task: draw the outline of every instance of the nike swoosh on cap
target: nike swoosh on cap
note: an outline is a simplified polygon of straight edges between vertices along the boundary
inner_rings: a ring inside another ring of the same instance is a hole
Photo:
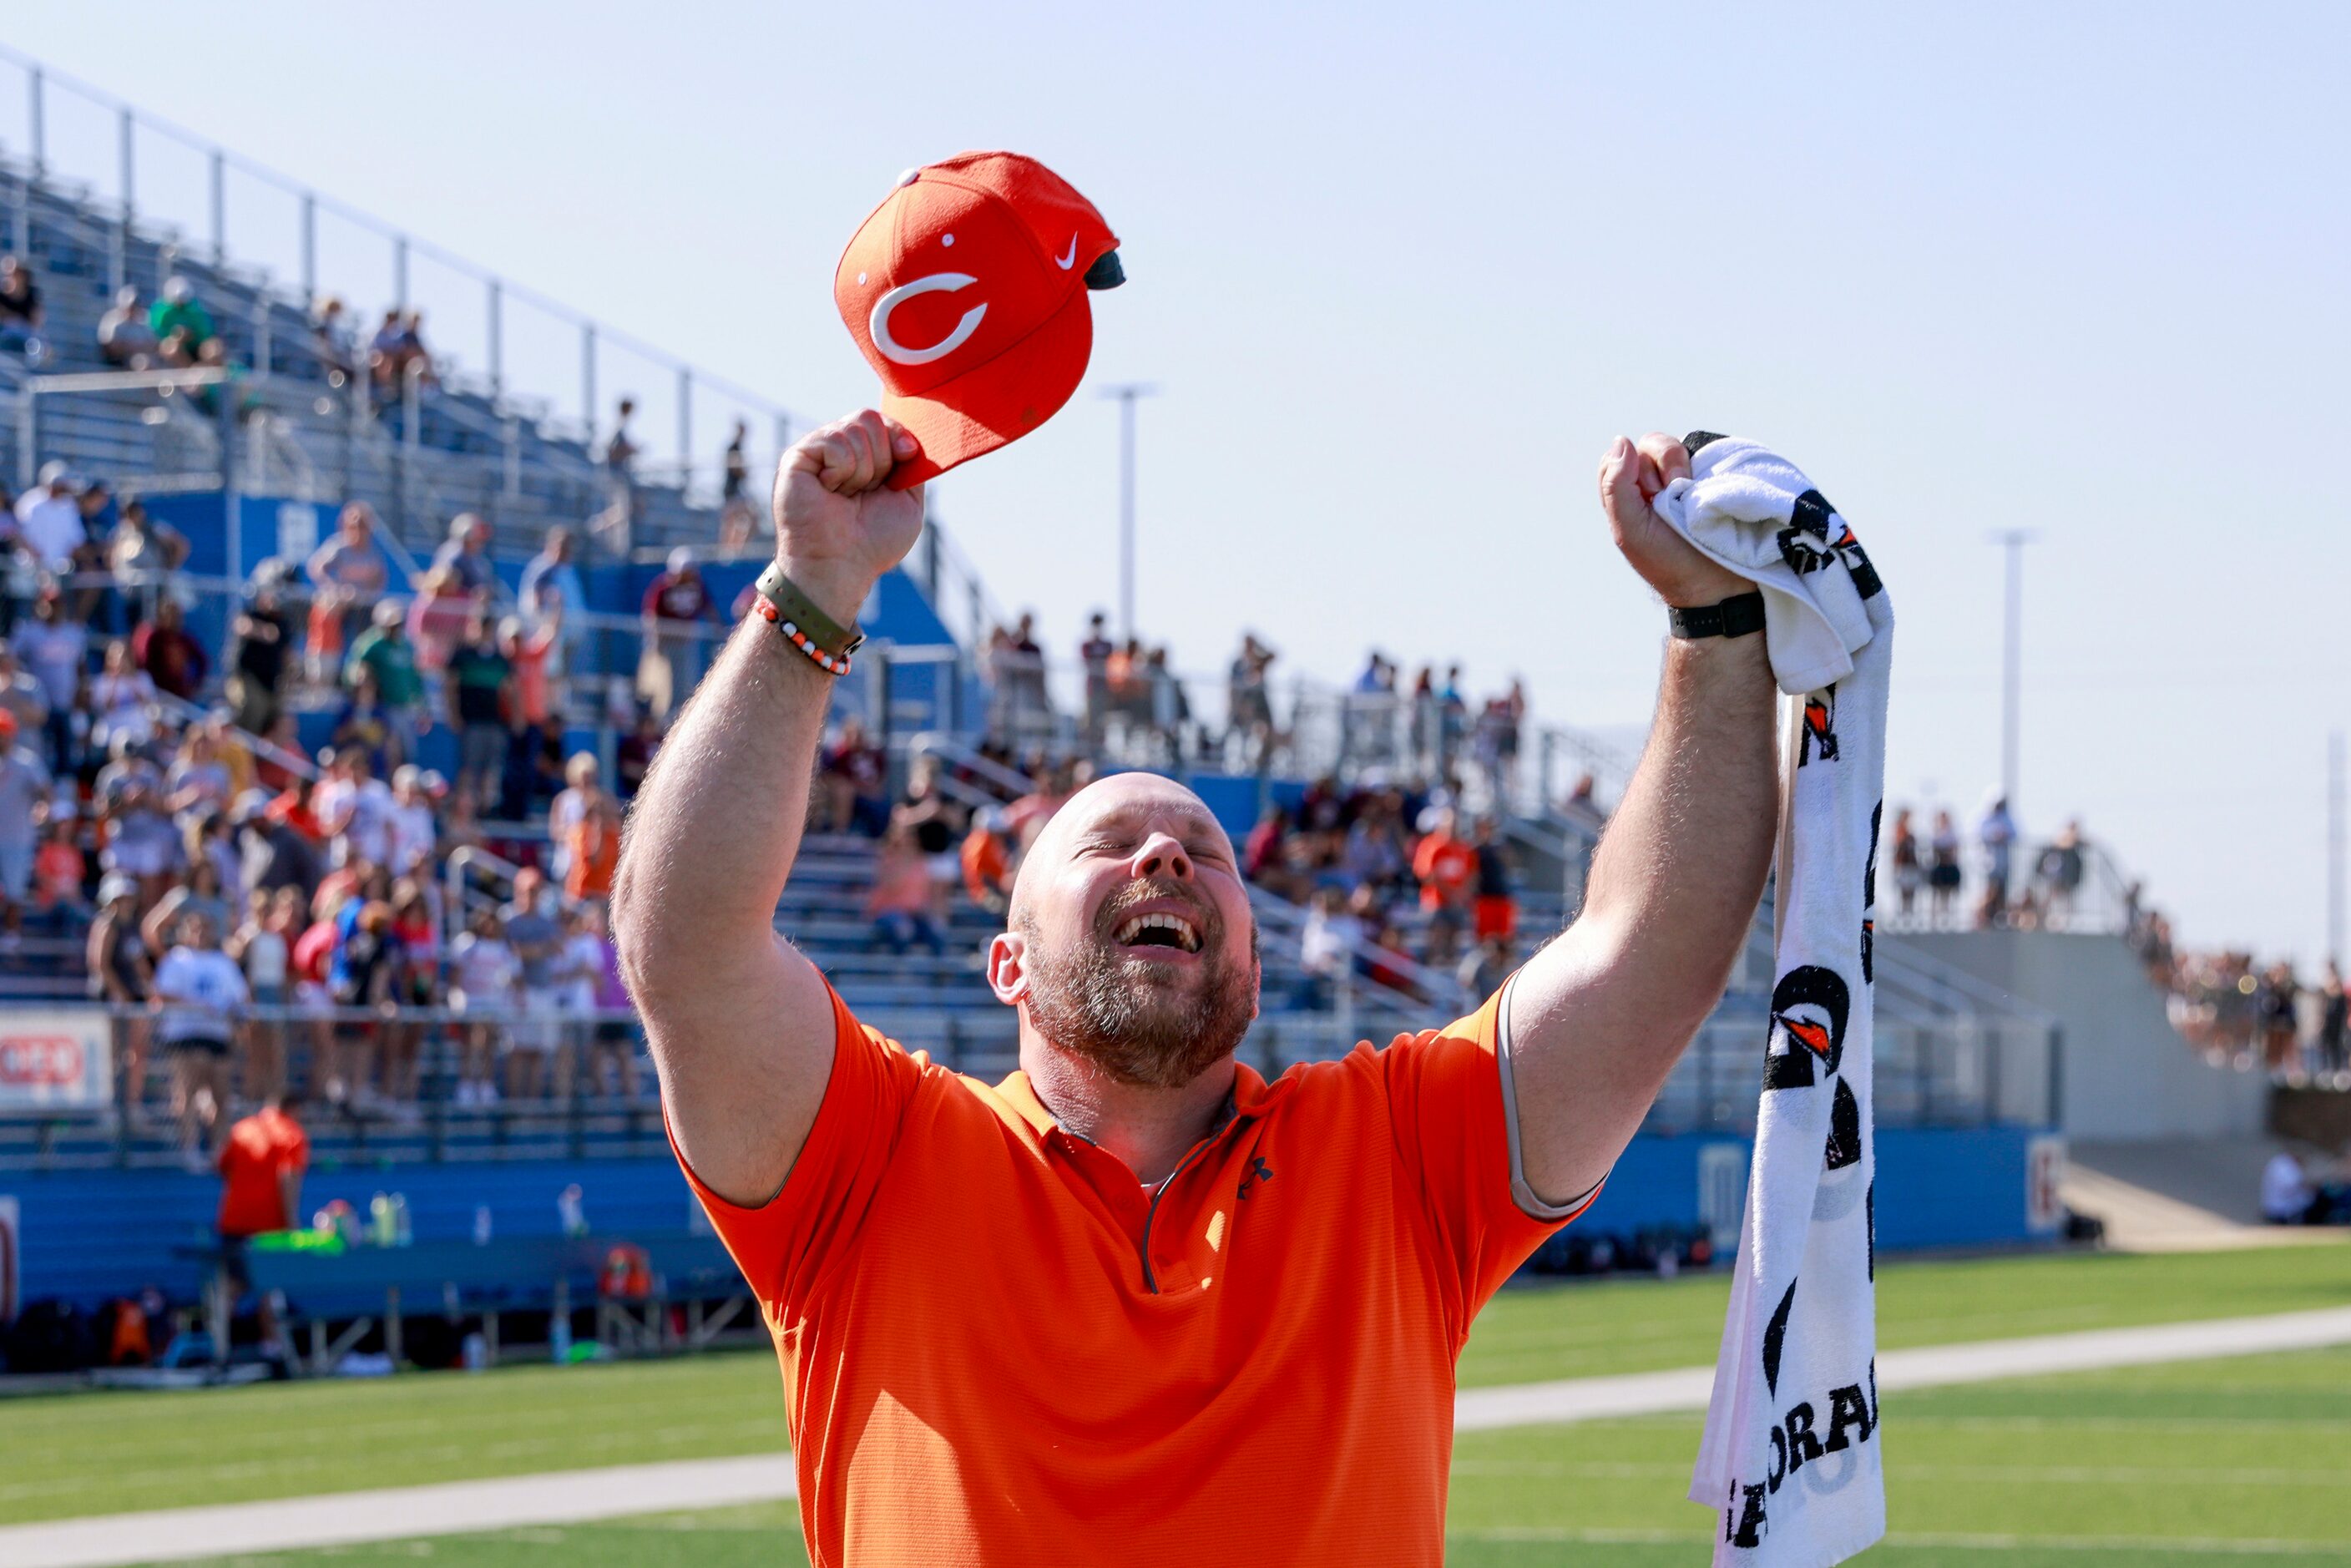
[[[1074,231],[1069,246],[1063,256],[1055,258],[1057,266],[1063,270],[1068,270],[1073,267],[1078,243],[1078,235]]]

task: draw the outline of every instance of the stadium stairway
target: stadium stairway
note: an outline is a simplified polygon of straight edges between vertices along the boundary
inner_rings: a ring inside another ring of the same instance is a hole
[[[98,351],[97,323],[110,305],[118,245],[123,273],[150,302],[167,276],[187,277],[244,374],[228,395],[246,409],[243,488],[298,500],[369,500],[411,550],[430,550],[455,511],[474,510],[490,520],[502,546],[527,554],[550,522],[582,523],[607,503],[605,473],[590,450],[592,433],[495,390],[443,361],[437,387],[423,392],[413,441],[401,402],[370,408],[363,385],[329,368],[316,348],[307,303],[266,272],[204,256],[177,232],[135,221],[127,227],[111,204],[76,185],[34,177],[23,164],[0,157],[0,213],[22,216],[25,255],[43,290],[48,357],[37,370],[42,375],[110,371]],[[186,393],[90,393],[39,399],[37,460],[63,459],[74,469],[156,489],[215,487],[220,469],[220,422]],[[716,515],[672,484],[639,483],[638,546],[716,540]],[[24,460],[21,400],[0,395],[0,475],[19,489],[33,480]],[[366,302],[355,302],[351,324],[363,338],[372,326]],[[23,371],[0,371],[0,392],[13,392]]]

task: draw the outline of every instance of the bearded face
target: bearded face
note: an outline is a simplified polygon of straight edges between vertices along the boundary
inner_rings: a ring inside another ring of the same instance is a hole
[[[1017,923],[1026,947],[1027,1004],[1033,1025],[1054,1046],[1094,1063],[1121,1082],[1155,1088],[1184,1085],[1238,1047],[1256,1012],[1259,971],[1258,930],[1249,920],[1245,943],[1196,889],[1175,880],[1155,879],[1128,883],[1106,900],[1091,923],[1058,944],[1048,938],[1032,914],[1023,911]]]

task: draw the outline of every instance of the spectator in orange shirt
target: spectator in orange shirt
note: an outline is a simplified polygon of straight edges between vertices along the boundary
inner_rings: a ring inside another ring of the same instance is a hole
[[[619,856],[622,822],[617,802],[599,787],[591,785],[590,796],[566,834],[566,868],[563,884],[568,901],[575,904],[584,899],[609,899]]]
[[[251,1290],[246,1245],[255,1235],[294,1228],[299,1211],[299,1196],[309,1156],[309,1142],[301,1124],[303,1100],[300,1092],[288,1087],[268,1099],[261,1110],[236,1122],[221,1145],[215,1164],[225,1184],[216,1219],[224,1278],[233,1309],[235,1296]],[[257,1301],[265,1351],[276,1358],[285,1354],[278,1326],[269,1298],[264,1295]]]
[[[908,821],[893,822],[877,851],[873,883],[864,907],[873,925],[874,936],[894,954],[904,955],[918,943],[937,957],[945,955],[937,883]]]
[[[976,904],[995,914],[1005,909],[1009,896],[1011,866],[1004,832],[1004,820],[1002,810],[991,808],[977,813],[961,846],[959,857],[966,891]]]
[[[1449,967],[1455,956],[1469,909],[1479,860],[1475,847],[1457,835],[1458,819],[1452,807],[1438,808],[1434,828],[1423,836],[1413,858],[1413,873],[1420,884],[1421,902],[1427,914],[1427,963],[1434,967]]]

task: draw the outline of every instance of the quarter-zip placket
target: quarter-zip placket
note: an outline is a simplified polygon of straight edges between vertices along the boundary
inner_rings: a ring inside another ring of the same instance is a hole
[[[1228,1122],[1226,1127],[1192,1147],[1154,1192],[1147,1208],[1142,1237],[1141,1254],[1146,1293],[1159,1294],[1150,1256],[1150,1245],[1152,1227],[1159,1203],[1172,1185],[1199,1155],[1221,1140],[1232,1124]]]

